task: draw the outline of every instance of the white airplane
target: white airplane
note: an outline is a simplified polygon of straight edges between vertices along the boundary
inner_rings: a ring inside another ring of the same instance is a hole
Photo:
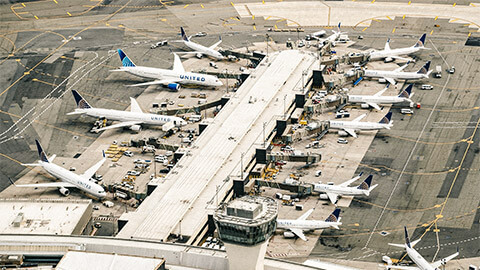
[[[381,110],[379,104],[391,104],[407,102],[412,102],[410,98],[414,95],[410,93],[414,84],[410,84],[397,96],[381,96],[389,87],[389,83],[386,88],[380,91],[373,95],[348,95],[348,101],[351,103],[360,103],[362,108],[367,108],[372,107],[378,110]]]
[[[341,23],[339,23],[338,26],[338,31],[332,30],[333,34],[329,36],[328,37],[323,39],[319,38],[315,38],[318,40],[319,40],[320,44],[327,44],[327,42],[331,42],[333,47],[334,45],[335,47],[335,42],[340,36],[341,35],[347,33],[345,32],[341,32],[340,27],[341,27]]]
[[[313,211],[314,209],[309,210],[296,220],[277,219],[277,228],[281,229],[290,230],[283,233],[286,238],[291,238],[296,235],[304,241],[308,241],[307,240],[303,232],[305,230],[310,230],[323,229],[333,227],[331,228],[339,229],[338,225],[342,225],[341,221],[340,223],[341,218],[339,217],[340,213],[340,209],[336,208],[325,221],[315,220],[306,220]]]
[[[325,35],[326,35],[326,31],[325,30],[322,30],[318,31],[308,35],[306,35],[306,40],[316,39],[317,40],[321,38],[319,37],[321,37]]]
[[[43,167],[48,173],[62,181],[63,182],[58,182],[35,184],[16,185],[10,180],[14,186],[18,187],[53,188],[58,188],[60,193],[65,196],[69,196],[70,192],[69,188],[77,188],[97,198],[101,199],[105,197],[106,193],[101,186],[90,180],[95,173],[102,165],[106,160],[105,154],[103,152],[103,159],[85,171],[82,175],[78,175],[73,172],[52,163],[56,156],[57,155],[53,155],[48,159],[38,140],[35,140],[40,159],[37,163],[31,164],[21,164],[24,166],[28,166]]]
[[[130,86],[165,85],[169,90],[177,91],[180,87],[180,85],[197,85],[207,87],[213,87],[222,86],[223,84],[216,76],[190,72],[186,72],[177,54],[173,53],[174,57],[173,69],[165,69],[137,66],[136,66],[122,50],[118,49],[118,53],[122,62],[122,67],[113,71],[122,71],[141,77],[152,79],[155,79],[153,81],[131,85]]]
[[[372,190],[378,186],[378,184],[371,186],[373,175],[369,175],[361,184],[355,187],[349,187],[349,185],[357,180],[361,177],[362,173],[359,174],[359,175],[339,185],[335,185],[323,184],[319,183],[314,185],[314,191],[322,193],[327,193],[325,194],[321,194],[320,197],[322,199],[328,199],[333,203],[331,204],[336,204],[339,196],[343,196],[362,195],[368,196]]]
[[[403,72],[402,70],[408,66],[409,62],[402,66],[392,71],[378,70],[374,70],[364,69],[364,77],[379,78],[383,79],[394,85],[396,84],[395,79],[406,80],[415,80],[428,79],[430,74],[432,70],[429,71],[431,61],[427,61],[423,67],[416,72]]]
[[[406,226],[404,227],[405,233],[405,244],[395,244],[389,243],[389,245],[397,247],[405,248],[406,251],[411,260],[416,264],[416,267],[404,266],[393,266],[391,260],[388,256],[384,256],[383,260],[387,262],[388,265],[385,267],[388,269],[393,269],[416,270],[440,270],[440,266],[445,265],[446,263],[459,255],[459,251],[447,257],[437,261],[430,263],[427,261],[413,248],[421,239],[415,240],[417,241],[410,242]]]
[[[88,103],[76,90],[72,90],[73,95],[77,104],[77,107],[74,112],[67,113],[67,115],[72,115],[85,114],[93,117],[110,119],[116,121],[120,121],[120,123],[100,128],[95,130],[97,133],[104,130],[116,128],[127,127],[134,131],[140,131],[143,124],[144,125],[155,125],[160,126],[168,122],[173,122],[174,126],[180,127],[188,124],[183,119],[175,116],[168,116],[155,114],[143,113],[135,99],[131,98],[131,106],[130,111],[123,111],[110,109],[94,108],[88,104]]]
[[[218,42],[214,44],[209,47],[206,47],[197,43],[191,41],[190,38],[186,34],[183,28],[184,27],[180,27],[183,44],[194,51],[192,52],[179,52],[177,53],[186,54],[195,54],[197,58],[201,58],[204,55],[209,56],[218,60],[222,60],[226,58],[221,54],[221,53],[214,49],[222,42],[221,37]]]
[[[392,112],[388,112],[378,123],[372,122],[360,122],[360,120],[364,118],[367,114],[363,114],[351,121],[344,121],[330,120],[330,129],[339,129],[338,134],[341,136],[346,136],[350,135],[356,138],[358,137],[356,133],[362,130],[375,130],[386,129],[390,130],[393,125],[393,120],[391,120]]]
[[[424,47],[426,35],[425,32],[420,38],[413,46],[404,48],[391,49],[389,44],[390,40],[389,38],[385,45],[384,50],[374,51],[369,52],[370,60],[378,60],[383,59],[386,63],[394,61],[396,59],[400,60],[409,61],[410,60],[399,56],[404,55],[408,55],[413,54],[421,50],[429,50],[430,48]]]

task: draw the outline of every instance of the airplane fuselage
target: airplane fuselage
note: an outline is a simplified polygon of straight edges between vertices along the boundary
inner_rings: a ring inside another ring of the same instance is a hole
[[[48,162],[39,161],[39,163],[48,173],[64,182],[69,183],[73,185],[77,188],[93,196],[98,198],[102,198],[106,196],[104,189],[99,185],[91,181],[87,180],[76,174],[64,168],[52,163]]]
[[[366,77],[379,78],[388,78],[406,80],[416,80],[427,79],[428,75],[415,72],[403,72],[393,71],[373,70],[365,70],[364,76]]]
[[[436,268],[432,267],[416,250],[407,246],[406,247],[406,251],[409,257],[416,265],[420,270],[436,270]]]
[[[348,95],[348,101],[351,103],[367,103],[386,104],[390,104],[401,103],[407,101],[408,101],[408,99],[403,97],[393,96],[378,96],[358,95]]]
[[[214,58],[220,60],[224,59],[225,57],[217,51],[208,47],[206,47],[204,46],[191,41],[187,41],[183,40],[184,45],[193,50],[193,51],[197,51],[202,53],[203,54]]]
[[[335,129],[343,129],[364,130],[374,130],[387,129],[391,127],[391,125],[387,124],[378,123],[372,122],[362,122],[342,121],[330,120],[330,128]]]
[[[173,122],[175,126],[181,126],[185,124],[185,121],[181,118],[173,116],[167,116],[163,115],[138,112],[124,111],[108,109],[98,108],[80,109],[79,108],[75,109],[75,114],[85,114],[93,117],[100,118],[106,118],[106,119],[124,122],[131,122],[129,121],[137,122],[141,122],[147,125],[156,125],[160,126],[168,122]]]
[[[315,184],[314,189],[314,191],[318,192],[327,193],[333,193],[339,195],[343,195],[347,196],[352,195],[366,195],[367,190],[363,190],[359,189],[356,187],[342,187],[335,185],[319,184]]]
[[[339,226],[343,223],[339,222],[331,222],[315,220],[287,220],[277,219],[277,228],[282,229],[293,229],[310,230],[323,229],[335,226]]]
[[[147,67],[139,66],[134,67],[121,67],[121,71],[122,70],[133,75],[145,78],[153,79],[158,80],[178,80],[178,84],[191,85],[198,85],[202,86],[211,87],[221,86],[222,84],[216,76],[209,75],[189,72],[179,72],[172,70],[163,69]]]
[[[370,53],[370,60],[375,60],[387,58],[393,56],[397,56],[414,54],[422,49],[419,47],[408,47],[406,48],[401,48],[388,50],[374,51]]]

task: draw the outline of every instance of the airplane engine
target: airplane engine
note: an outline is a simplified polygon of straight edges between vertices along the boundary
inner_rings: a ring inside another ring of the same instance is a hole
[[[285,231],[283,234],[285,238],[293,238],[296,236],[291,232],[289,231]]]
[[[321,194],[320,193],[319,198],[323,200],[328,200],[329,199],[327,195],[328,194]]]
[[[141,125],[132,125],[130,128],[132,131],[137,132],[141,131]]]
[[[195,56],[200,59],[204,56],[203,55],[202,53],[197,53]]]
[[[342,130],[339,130],[338,133],[339,136],[343,137],[347,137],[348,135],[348,133]]]
[[[59,190],[60,193],[64,196],[69,196],[70,194],[70,193],[69,189],[68,189],[64,187],[60,187]]]
[[[167,86],[167,88],[174,91],[178,91],[180,88],[180,84],[174,83],[169,83]]]
[[[387,56],[384,60],[385,63],[389,63],[394,61],[394,58],[388,57]]]
[[[361,106],[362,109],[368,109],[369,107],[369,105],[365,103],[362,103]]]
[[[331,46],[335,47],[336,46],[336,42],[334,41],[330,43],[333,45]]]
[[[382,78],[381,78],[377,80],[380,82],[378,83],[386,83],[387,82],[386,79]]]

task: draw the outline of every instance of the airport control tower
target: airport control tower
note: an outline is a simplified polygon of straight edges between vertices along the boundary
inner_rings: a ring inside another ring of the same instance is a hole
[[[263,269],[263,263],[266,250],[269,239],[276,229],[276,222],[278,210],[276,201],[270,198],[255,196],[245,196],[222,205],[217,209],[214,215],[214,220],[220,239],[225,243],[229,264],[229,270],[235,270],[239,269],[246,270],[256,270]]]

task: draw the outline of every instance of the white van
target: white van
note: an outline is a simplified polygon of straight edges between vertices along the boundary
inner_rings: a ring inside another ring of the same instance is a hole
[[[413,110],[409,108],[402,108],[401,111],[402,114],[413,114]]]
[[[202,117],[200,116],[202,115],[191,115],[188,119],[189,121],[196,122],[200,121]]]

